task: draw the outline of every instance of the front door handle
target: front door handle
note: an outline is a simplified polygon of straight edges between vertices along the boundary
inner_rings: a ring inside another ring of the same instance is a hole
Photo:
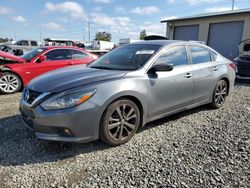
[[[183,77],[187,78],[191,78],[192,76],[192,74],[190,73],[185,73],[187,74]]]
[[[219,69],[216,65],[214,68],[213,66],[213,70],[216,71]]]

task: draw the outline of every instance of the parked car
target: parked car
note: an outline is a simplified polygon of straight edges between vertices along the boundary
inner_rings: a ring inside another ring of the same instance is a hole
[[[17,41],[14,45],[23,46],[33,46],[38,47],[38,42],[34,40],[21,40]]]
[[[235,64],[212,49],[202,44],[195,42],[185,42],[166,40],[153,40],[151,41],[144,41],[119,47],[104,55],[86,67],[80,66],[76,66],[47,73],[32,80],[24,90],[20,104],[20,108],[24,124],[28,127],[34,130],[36,137],[40,139],[71,142],[86,142],[95,140],[100,138],[105,142],[113,146],[123,144],[131,139],[140,126],[144,125],[148,122],[185,110],[198,106],[209,103],[215,108],[220,108],[224,103],[227,96],[234,85],[235,75]]]
[[[250,39],[249,39],[242,41],[239,45],[239,55],[234,61],[237,67],[236,76],[237,79],[241,79],[245,80],[246,79],[250,80]]]
[[[75,46],[75,42],[73,40],[67,39],[60,39],[50,38],[46,38],[44,39],[45,45],[46,46]]]
[[[41,47],[34,50],[19,57],[5,52],[0,52],[0,92],[5,93],[14,93],[18,91],[24,86],[28,84],[30,80],[34,78],[39,75],[49,71],[67,66],[83,64],[89,63],[98,57],[82,49],[74,47],[52,47]]]
[[[6,52],[13,54],[17,56],[20,56],[38,47],[38,42],[33,40],[20,40],[18,41],[13,44],[5,44],[1,45],[0,50]]]

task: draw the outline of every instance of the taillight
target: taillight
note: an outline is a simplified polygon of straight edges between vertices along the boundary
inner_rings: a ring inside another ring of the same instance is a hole
[[[234,69],[235,72],[237,68],[234,62],[230,62],[229,65],[230,67]]]

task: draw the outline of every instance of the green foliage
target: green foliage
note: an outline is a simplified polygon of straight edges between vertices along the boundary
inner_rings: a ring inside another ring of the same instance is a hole
[[[103,31],[104,32],[100,32],[96,33],[95,41],[96,40],[107,41],[111,41],[111,34],[107,32]]]
[[[139,39],[142,40],[147,36],[146,31],[145,29],[140,32],[140,36]]]
[[[9,41],[12,41],[12,39],[5,38],[1,38],[0,36],[0,43],[5,43]]]

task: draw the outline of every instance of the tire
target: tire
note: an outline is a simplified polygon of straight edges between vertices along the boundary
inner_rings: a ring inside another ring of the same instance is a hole
[[[216,84],[212,98],[212,101],[211,106],[216,109],[218,109],[218,108],[222,107],[225,102],[228,92],[228,85],[226,81],[225,80],[221,80]]]
[[[11,94],[19,91],[22,85],[22,83],[20,79],[16,74],[9,72],[5,72],[1,75],[0,80],[0,93],[9,94]]]
[[[125,143],[129,141],[134,135],[138,129],[140,124],[140,112],[137,106],[133,101],[126,99],[122,99],[117,101],[116,101],[109,105],[105,111],[103,115],[100,127],[100,136],[101,140],[111,146],[117,146]]]

